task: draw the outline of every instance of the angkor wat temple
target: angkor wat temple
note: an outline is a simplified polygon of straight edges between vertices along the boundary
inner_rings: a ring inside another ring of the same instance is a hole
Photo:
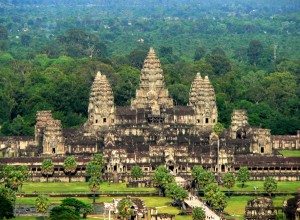
[[[5,157],[0,158],[0,164],[27,164],[31,170],[31,181],[43,181],[40,171],[40,165],[44,158],[52,158],[56,167],[52,181],[64,181],[62,164],[64,159],[67,155],[74,155],[78,162],[77,172],[73,178],[84,182],[86,164],[93,153],[102,153],[106,163],[103,177],[110,181],[126,181],[130,176],[130,169],[136,165],[140,165],[149,177],[158,165],[164,165],[175,174],[183,176],[189,176],[194,165],[201,165],[211,172],[221,174],[227,172],[237,172],[242,165],[249,168],[252,179],[262,180],[267,176],[272,176],[279,180],[300,180],[300,159],[291,157],[287,158],[278,153],[277,149],[300,149],[300,132],[294,136],[272,136],[269,129],[249,126],[246,110],[233,110],[231,124],[219,137],[211,130],[218,121],[218,115],[215,92],[207,76],[203,77],[197,73],[190,89],[188,106],[179,106],[170,98],[164,82],[163,71],[159,60],[156,56],[154,50],[150,49],[141,72],[139,88],[130,106],[115,106],[113,92],[106,76],[98,72],[93,83],[90,94],[88,110],[88,120],[83,126],[77,129],[63,129],[60,121],[53,118],[50,111],[41,111],[37,113],[34,137],[0,137],[0,149]],[[218,139],[220,144],[218,148]]]

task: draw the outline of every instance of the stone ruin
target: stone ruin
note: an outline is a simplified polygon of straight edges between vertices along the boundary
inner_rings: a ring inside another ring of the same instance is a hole
[[[257,198],[248,202],[246,208],[245,207],[245,212],[244,219],[247,220],[274,220],[276,219],[276,215],[272,199],[264,197],[265,198]]]
[[[165,85],[163,71],[153,48],[151,48],[141,71],[140,84],[130,106],[118,106],[114,105],[113,91],[107,77],[99,72],[96,75],[91,89],[88,108],[88,119],[84,125],[76,129],[63,129],[60,121],[53,118],[50,111],[38,111],[37,116],[34,137],[0,137],[0,149],[5,157],[0,159],[0,163],[11,164],[25,164],[30,166],[32,181],[44,181],[40,171],[41,161],[46,157],[61,161],[68,155],[74,155],[79,164],[74,178],[81,181],[85,179],[85,165],[92,154],[99,153],[103,154],[105,160],[104,179],[113,182],[130,181],[130,169],[136,165],[141,166],[146,176],[144,180],[149,180],[157,166],[164,165],[175,175],[189,178],[193,166],[200,165],[217,175],[222,175],[228,172],[237,172],[242,165],[249,168],[252,180],[262,180],[267,176],[272,176],[278,180],[300,180],[300,162],[298,158],[285,158],[276,151],[280,149],[300,149],[300,132],[295,136],[272,136],[269,129],[250,126],[248,122],[247,111],[239,109],[233,111],[231,125],[219,137],[212,132],[212,128],[218,121],[218,114],[214,89],[208,77],[197,73],[192,83],[189,95],[189,101],[187,106],[180,106],[171,98]],[[63,175],[62,162],[56,165],[53,181],[64,181]],[[218,149],[218,140],[220,144]]]

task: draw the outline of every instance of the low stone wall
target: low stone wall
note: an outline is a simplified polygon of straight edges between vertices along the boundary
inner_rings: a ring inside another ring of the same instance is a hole
[[[163,213],[161,213],[159,214],[151,215],[151,216],[150,220],[175,220],[175,215]]]

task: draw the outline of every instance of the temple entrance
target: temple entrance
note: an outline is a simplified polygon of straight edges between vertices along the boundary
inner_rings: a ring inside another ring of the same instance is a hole
[[[117,171],[117,165],[114,165],[114,171]]]
[[[174,171],[174,165],[170,165],[169,167],[168,165],[168,169],[171,171]]]
[[[57,152],[55,150],[57,149],[53,148],[52,149],[52,153],[55,154]]]
[[[225,165],[223,163],[221,166],[221,172],[225,172]]]

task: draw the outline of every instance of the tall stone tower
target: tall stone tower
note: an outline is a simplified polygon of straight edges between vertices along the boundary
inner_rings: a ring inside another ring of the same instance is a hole
[[[52,114],[51,111],[38,111],[36,115],[35,135],[35,141],[37,146],[42,146],[43,144],[43,139],[45,128],[47,124],[48,121],[53,120]]]
[[[248,125],[248,118],[246,110],[242,109],[234,109],[231,118],[230,134],[231,138],[236,139],[237,135],[236,134],[238,129],[242,127],[244,127]]]
[[[95,129],[105,126],[113,125],[115,122],[115,110],[113,92],[111,87],[105,75],[102,75],[99,71],[96,75],[94,82],[93,82],[90,94],[88,110],[88,120],[87,124],[91,126],[92,125]]]
[[[200,74],[201,73],[197,73],[195,78],[191,86],[189,98],[189,105],[192,106],[195,112],[195,124],[199,126],[205,128],[210,129],[214,126],[213,125],[217,123],[218,119],[218,115],[216,103],[216,98],[214,90],[207,76],[203,79]]]
[[[64,145],[64,137],[63,137],[61,121],[59,120],[52,120],[54,119],[47,121],[47,123],[44,131],[43,146],[43,154],[65,154]]]
[[[141,72],[139,89],[136,92],[136,98],[131,101],[131,109],[146,109],[151,108],[153,115],[160,115],[160,108],[173,108],[173,100],[169,96],[168,91],[165,87],[163,72],[159,59],[156,56],[154,49],[150,47],[150,50],[144,62],[143,68],[142,68]]]

